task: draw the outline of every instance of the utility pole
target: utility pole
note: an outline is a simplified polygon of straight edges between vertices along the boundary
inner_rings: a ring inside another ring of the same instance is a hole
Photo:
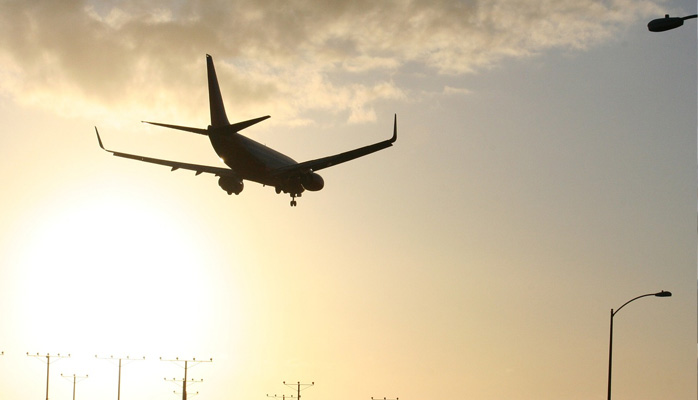
[[[47,366],[46,381],[46,400],[50,399],[49,398],[49,369],[51,362],[56,362],[63,358],[69,358],[70,354],[63,356],[59,353],[55,355],[52,355],[48,353],[45,355],[40,355],[38,352],[36,355],[27,353],[26,352],[27,356],[31,357],[44,358]],[[51,358],[55,359],[52,361]]]
[[[95,355],[95,358],[100,359],[113,361],[118,360],[118,375],[117,396],[117,400],[120,400],[121,372],[122,366],[122,362],[123,358],[115,358],[113,355],[109,357],[98,357],[98,355]],[[140,361],[145,360],[145,357],[131,359],[128,355],[125,359],[126,363],[134,361]]]
[[[88,375],[83,376],[79,376],[75,374],[71,375],[67,375],[61,374],[62,377],[67,378],[72,378],[73,382],[73,395],[72,399],[75,400],[76,383],[79,381],[83,380],[88,378]]]
[[[160,357],[161,361],[173,362],[178,364],[180,363],[184,363],[184,377],[181,381],[175,378],[169,379],[165,378],[166,381],[178,382],[182,382],[182,386],[183,390],[182,395],[182,400],[187,400],[187,378],[188,368],[190,367],[189,363],[192,363],[191,368],[201,363],[212,362],[212,357],[208,360],[196,360],[196,358],[188,359],[181,359],[181,360],[177,357],[174,359],[164,359]],[[203,379],[198,380],[192,379],[188,382],[192,383],[196,383],[203,382]]]

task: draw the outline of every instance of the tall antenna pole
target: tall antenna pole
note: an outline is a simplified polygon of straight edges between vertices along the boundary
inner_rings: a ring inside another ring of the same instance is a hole
[[[95,355],[95,358],[99,359],[108,360],[118,360],[118,375],[117,396],[117,400],[120,400],[121,372],[122,366],[122,362],[123,358],[115,358],[113,355],[109,357],[98,357],[98,355]],[[128,355],[125,359],[126,363],[134,361],[140,361],[145,360],[145,357],[131,359]]]
[[[83,380],[88,378],[88,375],[82,376],[77,376],[76,374],[70,375],[65,375],[61,374],[62,377],[67,378],[71,378],[72,376],[73,384],[73,398],[71,399],[75,400],[76,384],[78,381],[79,380]]]
[[[51,358],[54,358],[53,362],[59,361],[63,358],[70,358],[70,353],[66,356],[61,356],[59,352],[57,355],[52,355],[48,353],[45,355],[40,355],[38,352],[36,355],[27,353],[26,352],[27,356],[31,357],[44,358],[47,366],[46,385],[46,400],[50,399],[49,398],[49,375],[50,365],[52,361]]]
[[[183,389],[182,400],[187,400],[187,375],[190,361],[193,365],[190,367],[194,368],[193,367],[201,363],[212,362],[212,357],[208,360],[196,360],[196,358],[188,359],[180,359],[177,357],[174,359],[163,359],[161,356],[159,360],[164,361],[178,363],[184,363],[184,378],[181,380]],[[175,378],[169,379],[165,378],[166,381],[178,382],[181,381]],[[203,382],[203,379],[197,380],[191,379],[190,382],[193,383]]]

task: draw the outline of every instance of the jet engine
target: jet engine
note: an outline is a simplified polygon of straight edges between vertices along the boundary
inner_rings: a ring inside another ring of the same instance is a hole
[[[220,187],[230,195],[234,193],[237,195],[243,190],[244,186],[243,182],[236,178],[228,177],[224,176],[220,177],[218,183]]]
[[[321,190],[324,186],[324,181],[322,177],[316,173],[310,172],[310,173],[303,175],[301,179],[301,183],[306,190],[313,191],[317,191]]]

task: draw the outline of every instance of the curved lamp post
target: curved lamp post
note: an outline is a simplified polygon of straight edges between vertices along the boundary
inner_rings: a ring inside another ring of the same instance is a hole
[[[663,291],[655,293],[651,293],[638,296],[628,301],[621,306],[616,310],[611,309],[610,320],[610,331],[609,354],[608,381],[608,400],[611,400],[611,388],[612,366],[612,356],[613,334],[613,317],[625,306],[633,301],[641,298],[650,296],[661,297],[671,297],[672,293],[668,291]]]
[[[684,21],[688,19],[697,18],[698,14],[691,15],[684,17],[670,17],[667,13],[664,18],[661,18],[653,20],[648,23],[648,27],[649,31],[654,32],[661,32],[677,28],[683,25]]]

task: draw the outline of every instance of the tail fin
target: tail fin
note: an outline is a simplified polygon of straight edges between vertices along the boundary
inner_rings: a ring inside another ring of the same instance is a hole
[[[207,54],[206,57],[207,62],[208,84],[211,121],[211,126],[218,127],[226,126],[230,125],[227,118],[214,66],[212,57]]]

